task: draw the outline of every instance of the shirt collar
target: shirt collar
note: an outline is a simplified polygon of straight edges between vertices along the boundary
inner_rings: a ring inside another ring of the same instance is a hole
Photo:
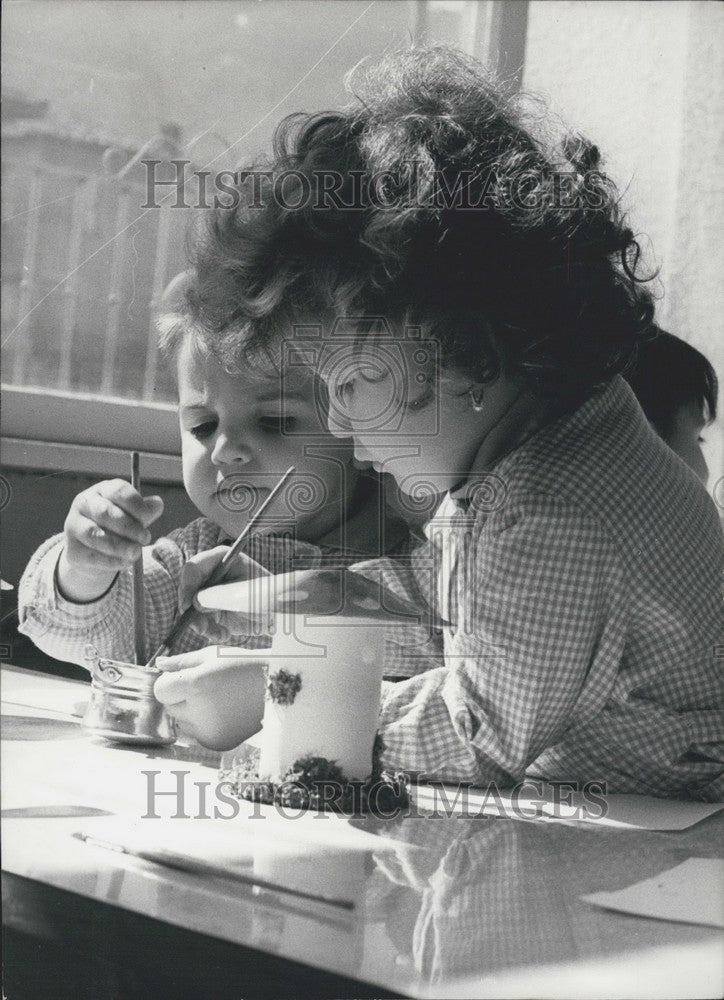
[[[450,492],[451,499],[455,501],[460,509],[468,510],[472,497],[483,484],[488,509],[495,509],[493,494],[498,490],[505,490],[504,473],[509,463],[515,463],[519,458],[523,449],[533,442],[549,436],[561,435],[564,428],[569,432],[584,433],[584,429],[591,421],[600,419],[603,413],[635,400],[632,390],[621,376],[615,376],[609,383],[599,386],[577,407],[568,409],[552,408],[545,417],[529,410],[526,417],[524,408],[511,407],[494,430],[494,435],[488,435],[481,445],[473,461],[469,475],[463,483]],[[506,430],[513,433],[513,446],[502,446],[498,443]],[[523,417],[519,427],[514,426],[521,417],[522,413]]]

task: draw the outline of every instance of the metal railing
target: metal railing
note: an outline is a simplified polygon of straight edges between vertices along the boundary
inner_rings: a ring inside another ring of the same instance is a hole
[[[121,395],[148,401],[169,398],[169,386],[160,385],[153,315],[167,281],[183,266],[183,233],[186,222],[165,203],[159,209],[143,211],[146,192],[142,183],[46,162],[8,157],[3,160],[5,200],[12,209],[3,220],[3,342],[5,353],[4,379],[12,384]],[[94,375],[81,383],[76,375],[90,356],[95,356]],[[124,367],[131,363],[134,371],[119,381],[119,353],[124,346]]]

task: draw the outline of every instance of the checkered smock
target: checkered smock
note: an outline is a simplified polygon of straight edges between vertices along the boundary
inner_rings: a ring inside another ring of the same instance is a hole
[[[86,645],[92,644],[101,656],[134,662],[134,637],[131,572],[120,572],[112,586],[99,600],[83,604],[65,600],[55,587],[55,569],[65,540],[61,533],[43,544],[32,558],[21,580],[19,597],[20,629],[43,651],[56,658],[89,666],[84,658]],[[178,589],[183,566],[193,555],[230,541],[220,528],[204,517],[143,548],[145,622],[146,626],[144,655],[150,657],[167,636],[178,612]],[[232,635],[218,615],[199,612],[174,642],[172,653],[179,653],[219,644],[262,648],[269,645],[267,636]],[[318,546],[269,537],[248,546],[246,552],[273,572],[286,572],[294,558],[304,557],[306,565],[318,565],[321,551]]]
[[[618,376],[573,413],[547,426],[488,471],[473,472],[462,499],[448,495],[427,527],[428,545],[416,554],[418,575],[427,556],[427,573],[437,586],[438,610],[451,623],[444,631],[444,665],[384,688],[381,721],[387,765],[454,780],[510,784],[528,774],[554,779],[607,781],[609,791],[714,799],[724,797],[724,714],[722,704],[724,665],[723,540],[715,505],[693,473],[653,434],[625,380]]]
[[[131,573],[120,573],[109,591],[98,600],[83,605],[63,599],[55,584],[55,570],[64,542],[62,533],[43,544],[31,559],[21,581],[19,599],[20,630],[42,650],[55,658],[87,666],[85,647],[93,645],[100,656],[132,662],[135,656]],[[403,563],[410,561],[409,550],[416,547],[407,525],[373,492],[378,488],[374,482],[364,484],[355,513],[317,544],[273,536],[258,536],[248,541],[244,551],[274,574],[298,569],[348,565],[363,556],[386,551],[397,552]],[[149,658],[167,636],[178,612],[178,589],[184,564],[194,555],[231,541],[219,527],[203,517],[144,548],[145,655]],[[391,665],[390,677],[406,677],[442,663],[442,637],[435,631],[431,636],[423,615],[419,624],[389,631],[386,655]],[[232,630],[234,623],[233,615],[199,611],[173,643],[172,654],[218,645],[263,649],[270,646],[270,636],[243,634]],[[377,561],[372,561],[371,577],[378,579]]]
[[[39,648],[53,657],[87,666],[84,656],[87,644],[93,645],[101,656],[133,662],[134,656],[134,637],[131,572],[120,572],[110,590],[98,600],[84,604],[66,601],[55,586],[55,569],[64,544],[62,533],[43,544],[30,561],[21,581],[19,599],[20,631],[31,638]],[[317,544],[277,536],[257,536],[249,540],[244,551],[272,573],[283,573],[296,569],[348,564],[385,551],[404,553],[411,547],[408,526],[387,507],[375,480],[358,483],[355,512]],[[149,657],[166,638],[178,612],[178,588],[184,564],[194,555],[230,541],[223,531],[209,519],[200,518],[143,549],[145,618],[146,624],[145,655]],[[234,616],[200,610],[173,643],[173,654],[219,644],[266,649],[271,642],[269,636],[241,634],[233,630]],[[423,660],[417,669],[428,669],[431,661]],[[424,644],[427,636],[423,633],[420,641]]]

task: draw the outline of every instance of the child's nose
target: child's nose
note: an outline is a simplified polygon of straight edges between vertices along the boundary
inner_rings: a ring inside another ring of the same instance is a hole
[[[251,460],[254,454],[248,444],[224,434],[218,434],[212,453],[211,460],[216,466],[231,465],[247,465]]]

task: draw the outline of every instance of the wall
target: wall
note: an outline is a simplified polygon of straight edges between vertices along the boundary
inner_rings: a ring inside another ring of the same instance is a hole
[[[607,156],[607,168],[623,192],[633,229],[649,237],[649,263],[660,268],[660,280],[652,286],[658,298],[657,311],[660,324],[695,345],[710,358],[724,384],[724,339],[721,334],[721,317],[724,312],[721,277],[724,272],[721,232],[722,204],[721,162],[724,157],[724,132],[721,109],[724,104],[724,63],[721,58],[724,5],[704,2],[607,2],[533,0],[530,4],[523,87],[547,96],[561,116],[599,145]],[[705,433],[711,488],[724,473],[724,441],[721,422]]]

